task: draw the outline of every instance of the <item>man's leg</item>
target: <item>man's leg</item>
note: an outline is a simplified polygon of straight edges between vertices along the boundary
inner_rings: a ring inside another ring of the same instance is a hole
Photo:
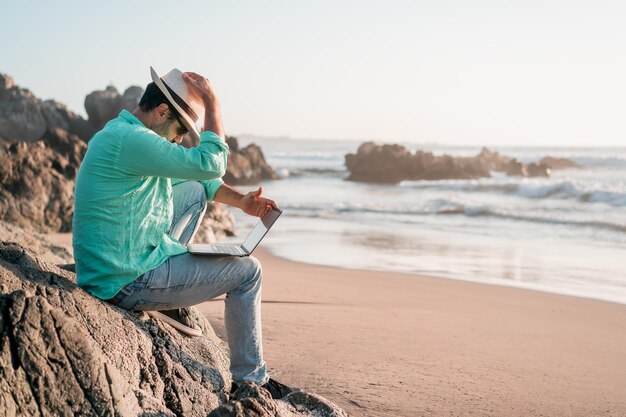
[[[173,192],[173,204],[174,208],[173,219],[168,234],[177,239],[184,245],[190,242],[200,226],[203,217],[206,211],[207,205],[206,193],[202,184],[196,181],[186,181],[172,186]]]
[[[187,253],[169,258],[164,264],[146,273],[123,289],[128,294],[120,300],[120,307],[138,310],[167,310],[195,305],[226,293],[225,310],[225,322],[228,342],[231,355],[231,372],[236,383],[247,381],[263,384],[268,380],[266,366],[263,358],[261,324],[261,291],[262,273],[260,263],[253,257],[225,257],[197,256]],[[170,234],[185,244],[190,240],[197,229],[206,208],[206,197],[202,186],[199,182],[190,181],[174,185],[174,217]]]

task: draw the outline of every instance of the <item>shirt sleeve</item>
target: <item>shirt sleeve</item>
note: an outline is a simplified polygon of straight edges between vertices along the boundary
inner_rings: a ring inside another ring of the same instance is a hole
[[[225,174],[229,149],[227,144],[216,134],[207,130],[200,134],[200,141],[197,147],[191,148],[186,148],[170,142],[157,134],[145,128],[138,128],[125,136],[120,151],[118,168],[131,175],[175,178],[183,180],[211,180],[220,178]],[[215,185],[211,185],[210,191],[214,189]]]
[[[213,202],[215,198],[215,194],[224,182],[221,178],[218,178],[213,180],[201,180],[199,181],[203,186],[205,190],[208,201]],[[172,186],[188,180],[176,179],[171,179]]]

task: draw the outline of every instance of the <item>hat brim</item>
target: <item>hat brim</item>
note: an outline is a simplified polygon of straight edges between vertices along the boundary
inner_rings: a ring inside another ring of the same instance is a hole
[[[197,143],[200,139],[200,133],[197,128],[195,123],[191,117],[178,105],[171,95],[161,79],[156,72],[153,67],[150,67],[152,79],[153,81],[168,100],[170,105],[172,105],[185,121],[190,134]]]

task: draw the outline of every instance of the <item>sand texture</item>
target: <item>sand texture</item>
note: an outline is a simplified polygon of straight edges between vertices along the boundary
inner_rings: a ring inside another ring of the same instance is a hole
[[[403,274],[349,270],[289,262],[258,249],[256,254],[264,266],[263,313],[265,357],[277,379],[316,392],[341,406],[352,415],[364,416],[626,416],[626,306],[604,302],[503,287]],[[223,301],[202,303],[199,310],[207,314],[218,333],[223,334]]]

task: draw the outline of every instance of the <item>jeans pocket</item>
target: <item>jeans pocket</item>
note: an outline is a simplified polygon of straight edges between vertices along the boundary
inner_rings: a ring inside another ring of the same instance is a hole
[[[151,284],[154,273],[154,268],[153,270],[147,271],[132,282],[132,288],[134,291],[152,287],[149,285]]]
[[[167,310],[172,309],[173,303],[163,302],[155,302],[144,300],[138,300],[132,310],[145,311]]]

